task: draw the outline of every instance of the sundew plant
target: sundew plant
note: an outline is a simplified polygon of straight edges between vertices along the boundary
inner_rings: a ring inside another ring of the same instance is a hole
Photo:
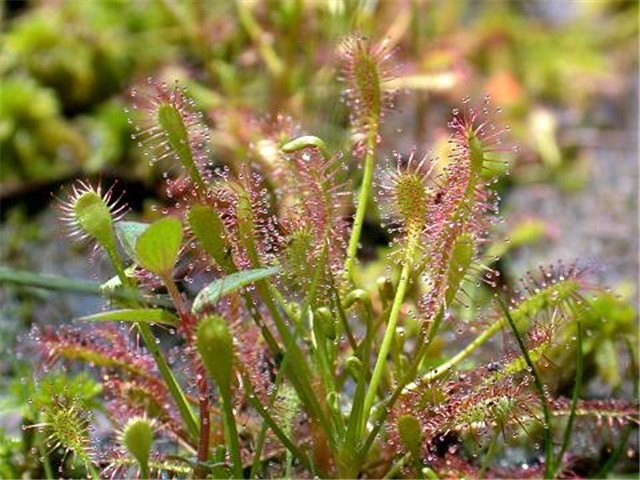
[[[519,289],[507,288],[498,270],[500,250],[492,247],[500,234],[499,197],[494,188],[516,150],[509,146],[508,130],[489,98],[461,99],[459,108],[442,120],[451,134],[447,150],[433,155],[424,144],[405,152],[381,153],[382,125],[393,106],[394,50],[355,34],[338,45],[336,56],[352,133],[345,151],[333,151],[321,137],[301,129],[293,118],[278,114],[259,124],[248,155],[222,165],[210,149],[210,127],[182,86],[151,82],[133,93],[129,113],[137,141],[165,182],[166,202],[149,224],[129,220],[123,196],[112,187],[83,180],[56,194],[62,220],[71,238],[94,245],[94,254],[108,259],[116,275],[104,279],[105,309],[60,328],[41,327],[32,332],[28,349],[38,354],[41,370],[86,363],[99,379],[98,408],[64,387],[43,401],[39,423],[27,426],[42,438],[41,456],[46,476],[55,478],[48,456],[60,448],[78,475],[94,478],[562,478],[576,475],[586,440],[576,434],[581,428],[620,438],[598,470],[604,477],[628,451],[626,441],[638,420],[635,401],[584,399],[582,385],[589,326],[601,320],[592,300],[604,292],[580,261],[561,262],[524,274]],[[377,283],[363,281],[366,264],[357,257],[369,216],[377,219],[391,239]],[[557,356],[570,357],[572,387],[559,396],[549,387]]]

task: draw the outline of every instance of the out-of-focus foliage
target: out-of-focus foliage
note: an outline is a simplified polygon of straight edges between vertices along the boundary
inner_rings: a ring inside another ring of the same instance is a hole
[[[571,110],[574,124],[592,125],[588,105],[598,95],[617,95],[622,87],[620,73],[636,67],[637,1],[568,2],[565,6],[511,2],[412,2],[391,4],[383,2],[145,2],[105,1],[89,2],[35,3],[14,13],[12,4],[4,8],[6,30],[2,37],[1,69],[4,89],[2,111],[3,185],[10,181],[59,178],[82,171],[94,172],[109,165],[138,163],[119,111],[119,95],[162,66],[167,80],[195,73],[195,97],[210,110],[211,121],[218,123],[212,139],[223,151],[250,133],[244,124],[252,111],[286,111],[315,125],[325,137],[342,138],[333,121],[322,124],[304,114],[322,108],[333,118],[346,115],[341,105],[326,101],[335,87],[329,58],[334,41],[355,28],[375,36],[387,35],[392,44],[401,45],[407,54],[396,82],[408,89],[415,112],[415,132],[404,132],[418,140],[432,135],[422,117],[427,105],[454,104],[463,95],[487,92],[505,109],[515,136],[524,151],[525,165],[515,167],[516,177],[526,181],[547,176],[576,157],[574,141],[560,138],[558,130],[568,120],[557,112]],[[133,175],[148,176],[148,170],[136,169]],[[593,34],[592,25],[598,24],[598,35]]]
[[[13,178],[33,179],[58,177],[75,169],[87,155],[87,146],[83,137],[64,120],[61,114],[58,99],[50,89],[39,87],[31,77],[14,76],[3,81],[0,102],[3,116],[0,120],[0,145],[3,161],[3,181]]]

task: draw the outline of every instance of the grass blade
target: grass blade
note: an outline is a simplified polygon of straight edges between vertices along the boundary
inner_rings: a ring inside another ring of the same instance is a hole
[[[544,439],[545,453],[545,466],[544,477],[547,479],[552,478],[554,469],[553,463],[553,445],[550,408],[545,394],[544,387],[530,356],[521,334],[517,328],[508,308],[504,302],[500,297],[496,297],[497,301],[501,308],[516,339],[521,352],[534,379],[534,383],[542,406],[544,417],[544,429],[545,435]]]
[[[120,309],[77,318],[80,321],[114,321],[137,322],[161,324],[171,326],[177,326],[179,322],[178,318],[170,312],[160,309]]]
[[[209,305],[214,304],[221,298],[226,295],[257,281],[266,279],[274,275],[279,271],[278,267],[268,267],[237,272],[212,282],[201,290],[196,297],[193,303],[192,310],[195,314],[199,313]]]

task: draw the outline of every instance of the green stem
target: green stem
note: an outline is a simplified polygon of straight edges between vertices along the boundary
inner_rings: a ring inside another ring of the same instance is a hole
[[[243,468],[240,450],[240,446],[235,417],[233,411],[231,394],[223,388],[219,388],[225,421],[225,431],[227,438],[227,443],[229,444],[231,457],[233,465],[233,473],[235,479],[243,479]]]
[[[376,395],[378,386],[386,364],[386,358],[389,352],[394,335],[397,322],[407,289],[411,271],[413,254],[415,246],[415,239],[408,241],[407,248],[403,262],[403,266],[386,329],[380,349],[378,354],[365,400],[363,412],[363,419],[365,422],[368,417]]]
[[[337,391],[334,381],[332,363],[329,359],[327,345],[327,339],[317,324],[317,320],[314,316],[311,310],[312,306],[315,302],[317,287],[326,262],[327,248],[324,248],[321,255],[310,286],[309,291],[302,307],[301,317],[298,323],[298,329],[303,326],[308,318],[310,322],[310,332],[312,340],[312,344],[315,348],[313,353],[316,358],[325,390],[329,393]]]
[[[139,321],[136,325],[145,344],[155,361],[165,383],[177,405],[188,431],[195,441],[198,437],[198,424],[195,416],[187,401],[186,396],[178,383],[157,343],[150,326]],[[107,251],[119,278],[123,286],[130,287],[132,282],[125,274],[124,267],[120,258],[117,254],[109,249]]]
[[[87,462],[86,467],[92,479],[93,480],[100,480],[100,476],[98,472],[95,468],[91,463],[92,462]]]
[[[255,324],[260,330],[262,335],[266,342],[270,352],[275,358],[282,353],[273,334],[267,325],[252,297],[248,292],[243,292],[242,296]]]
[[[249,478],[255,479],[261,462],[261,455],[266,440],[266,436],[269,426],[266,422],[263,422],[258,438],[256,442],[256,447],[254,453],[254,459]],[[284,365],[288,360],[289,357],[285,355],[283,359],[281,367],[279,368],[270,393],[268,399],[268,405],[266,410],[272,408],[277,398],[278,392],[281,384],[284,379]],[[246,388],[247,392],[252,391],[252,389]]]
[[[272,291],[268,282],[262,280],[255,283],[257,293],[270,314],[277,330],[286,348],[286,355],[292,354],[292,360],[287,366],[287,373],[300,398],[308,409],[311,416],[319,421],[326,432],[331,432],[331,426],[324,413],[312,386],[312,373],[301,351],[278,308],[273,298]],[[245,193],[240,192],[239,200],[248,203],[247,209],[240,209],[243,215],[238,217],[240,231],[243,232],[243,242],[252,264],[253,268],[260,268],[261,264],[253,235],[254,230],[252,209]]]
[[[283,444],[294,456],[300,463],[305,468],[310,472],[316,476],[319,472],[314,467],[311,461],[296,445],[279,426],[273,418],[263,406],[255,393],[249,376],[243,370],[243,382],[249,403],[254,407],[258,414],[262,417],[264,421]],[[320,475],[326,478],[326,475]]]
[[[149,325],[139,322],[137,326],[145,344],[155,361],[162,376],[164,381],[177,405],[181,415],[191,436],[196,440],[198,437],[198,425],[197,420],[192,410],[189,405],[185,394],[175,378],[158,345]]]
[[[436,333],[429,335],[425,341],[421,341],[418,347],[413,360],[407,372],[390,397],[385,402],[381,417],[376,422],[373,428],[367,437],[359,452],[362,457],[366,455],[383,425],[386,418],[395,403],[405,391],[406,387],[416,375],[420,365]],[[433,325],[436,327],[442,317],[442,312],[440,312]],[[435,332],[438,328],[430,330],[430,332]]]
[[[545,446],[545,466],[544,475],[546,479],[553,478],[553,444],[550,408],[545,393],[544,386],[532,361],[523,339],[511,315],[507,306],[501,298],[496,297],[499,304],[516,338],[519,347],[531,374],[534,379],[534,383],[542,406],[544,417],[544,422],[543,426],[545,434],[544,440]]]
[[[391,467],[383,477],[383,479],[393,479],[397,473],[399,473],[404,466],[406,462],[409,458],[411,454],[406,454],[401,457],[398,461],[391,466]]]
[[[359,289],[351,292],[345,300],[345,307],[348,308],[357,302],[361,305],[365,315],[366,328],[365,337],[362,343],[354,351],[362,361],[362,366],[353,399],[348,425],[346,442],[347,448],[355,449],[358,438],[364,428],[363,421],[363,407],[366,391],[366,383],[370,365],[370,355],[371,347],[375,331],[371,301],[367,292]]]
[[[578,319],[576,322],[577,335],[576,354],[576,367],[575,382],[572,397],[570,412],[563,438],[563,442],[558,457],[556,467],[561,469],[564,455],[569,445],[572,433],[573,425],[576,414],[577,405],[579,398],[582,383],[583,371],[582,332],[581,323]]]
[[[266,440],[266,436],[268,429],[267,423],[263,423],[256,442],[256,448],[254,454],[254,458],[251,469],[249,479],[255,479],[259,469],[261,462],[261,457],[264,446]]]
[[[364,164],[364,171],[362,184],[360,193],[359,193],[356,213],[347,252],[347,257],[344,268],[344,274],[346,279],[353,282],[353,270],[365,217],[368,201],[371,194],[375,162],[375,153],[377,138],[378,124],[374,123],[369,130],[369,134],[366,154]]]
[[[42,434],[38,434],[38,448],[40,452],[42,462],[46,478],[48,480],[56,478],[53,473],[53,471],[48,453],[44,443],[44,439]]]
[[[445,313],[441,309],[435,319],[424,340],[420,339],[413,360],[401,381],[396,387],[392,394],[385,401],[381,416],[377,420],[358,453],[362,457],[366,456],[374,441],[377,436],[394,404],[409,387],[411,380],[415,378],[420,367],[421,363],[438,331]]]
[[[336,388],[333,376],[333,369],[328,354],[327,345],[327,341],[322,332],[315,326],[313,333],[315,340],[316,347],[314,353],[317,364],[321,373],[321,377],[327,393],[336,392]]]
[[[312,416],[318,420],[323,426],[324,430],[328,433],[332,431],[329,422],[325,416],[317,397],[311,385],[311,373],[299,347],[272,299],[269,293],[268,284],[264,281],[260,281],[256,283],[256,289],[263,302],[269,311],[280,335],[286,346],[286,355],[291,355],[291,361],[287,363],[287,368],[291,382],[298,393],[301,399],[309,409]]]
[[[493,434],[490,443],[482,461],[481,468],[477,478],[482,478],[485,474],[490,462],[490,460],[493,455],[497,441],[499,433],[499,429],[496,429]]]
[[[293,456],[289,450],[286,451],[285,462],[285,478],[290,479],[288,478],[293,478],[292,471]]]
[[[143,479],[149,479],[151,478],[150,474],[150,470],[147,462],[144,464],[140,464],[140,478]]]
[[[267,409],[271,408],[276,400],[281,383],[284,379],[284,372],[289,369],[287,366],[291,357],[287,352],[291,351],[285,344],[285,352],[283,356],[282,362],[276,376],[273,388],[268,398],[269,404]],[[268,423],[264,422],[260,431],[256,444],[256,448],[254,454],[254,459],[251,470],[250,478],[255,478],[260,464],[260,458],[266,438],[266,434],[269,427]],[[301,331],[301,327],[304,323],[302,319],[297,323],[297,327],[294,331],[291,341],[296,341],[298,336]],[[305,305],[311,304],[311,294],[305,300]],[[303,307],[306,312],[307,307]]]
[[[494,335],[501,330],[504,325],[504,320],[500,320],[492,325],[453,357],[433,370],[423,376],[420,383],[428,383],[441,377],[453,368],[465,360],[472,353],[478,348],[485,343]],[[418,385],[414,382],[406,386],[406,389],[414,389]]]
[[[266,66],[269,73],[275,78],[279,78],[284,71],[284,64],[270,43],[266,39],[266,35],[254,17],[250,7],[243,0],[236,0],[236,9],[239,23],[256,45],[259,53]]]
[[[336,287],[333,275],[330,274],[331,287],[331,291],[333,295],[334,304],[343,328],[350,346],[354,352],[354,353],[358,350],[358,346],[355,337],[349,324],[346,315],[345,310],[342,304],[338,290]]]

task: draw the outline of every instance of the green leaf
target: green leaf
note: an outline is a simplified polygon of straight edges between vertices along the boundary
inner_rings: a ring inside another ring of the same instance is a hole
[[[413,414],[404,414],[398,418],[397,425],[398,433],[401,441],[406,449],[416,458],[420,458],[420,452],[423,439],[422,432],[422,428],[418,419]]]
[[[217,213],[211,208],[204,205],[196,204],[190,210],[188,214],[188,219],[191,230],[205,250],[226,273],[231,273],[235,268],[225,236],[225,232],[223,222]]]
[[[232,292],[257,281],[265,279],[274,275],[279,271],[278,267],[270,267],[257,269],[241,271],[217,280],[211,283],[202,289],[195,298],[192,309],[193,313],[199,313],[208,305],[214,304],[222,297]]]
[[[155,323],[173,326],[178,324],[178,318],[169,312],[161,309],[122,309],[95,314],[78,318],[77,320],[84,321],[115,321],[136,322]]]
[[[136,243],[139,237],[149,226],[149,224],[137,222],[125,221],[120,221],[115,224],[116,235],[125,252],[129,257],[131,259],[135,261],[136,257],[135,248]]]
[[[239,186],[237,201],[237,221],[238,235],[241,242],[253,267],[260,267],[260,258],[257,249],[255,233],[255,219],[251,200],[247,191]]]
[[[79,196],[73,205],[73,210],[76,220],[83,231],[92,237],[102,246],[106,249],[115,248],[115,241],[113,229],[113,220],[111,211],[106,201],[97,192],[90,190]]]
[[[196,334],[196,345],[199,353],[208,372],[224,395],[230,392],[233,363],[233,340],[228,328],[227,322],[221,317],[217,315],[211,315],[202,319],[199,323]]]
[[[140,466],[141,472],[141,477],[145,478],[149,477],[148,471],[149,467],[149,457],[153,441],[153,425],[151,421],[143,417],[134,417],[129,420],[124,428],[122,435],[122,442],[130,453],[136,460]]]
[[[147,270],[160,276],[165,276],[170,275],[177,260],[183,237],[182,225],[179,219],[175,217],[165,217],[153,223],[139,236],[135,246],[135,252],[138,264]]]
[[[188,127],[185,123],[185,119],[179,110],[172,103],[162,103],[157,110],[157,118],[160,129],[164,132],[167,143],[175,154],[180,160],[189,175],[199,189],[205,188],[201,177],[193,157],[189,135]]]
[[[456,238],[454,245],[451,252],[451,259],[448,271],[448,287],[445,296],[447,305],[451,305],[456,295],[460,288],[461,284],[473,261],[474,255],[474,240],[472,236],[468,234],[462,234]]]

